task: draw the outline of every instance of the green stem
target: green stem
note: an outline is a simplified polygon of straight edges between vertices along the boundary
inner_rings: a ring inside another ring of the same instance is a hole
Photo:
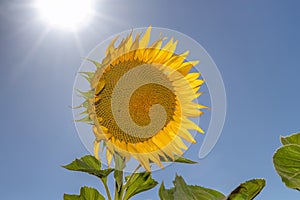
[[[115,181],[115,189],[114,200],[122,200],[123,192],[123,183],[119,183],[122,185],[118,185],[117,181]],[[119,171],[119,178],[120,176],[123,181],[123,171]]]
[[[139,164],[130,176],[126,183],[125,182],[124,186],[121,187],[119,192],[118,193],[117,188],[116,186],[115,195],[115,200],[123,200],[123,194],[126,188],[130,182],[130,181],[135,173],[138,171],[141,166],[140,164]],[[122,173],[122,178],[123,176],[123,171],[121,171]]]
[[[104,186],[108,199],[108,200],[112,200],[109,189],[107,183],[107,178],[105,177],[106,178],[101,178],[101,180]]]
[[[124,189],[123,184],[123,179],[124,173],[123,175],[123,170],[125,167],[125,158],[124,158],[117,154],[114,155],[115,169],[114,173],[115,183],[115,194],[114,199],[117,200],[122,200],[123,196]]]

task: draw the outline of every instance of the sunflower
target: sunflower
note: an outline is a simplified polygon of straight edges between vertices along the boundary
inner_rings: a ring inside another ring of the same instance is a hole
[[[175,54],[177,43],[172,37],[169,41],[166,37],[161,37],[149,45],[151,29],[150,25],[143,35],[137,33],[134,39],[132,33],[123,38],[115,48],[115,44],[119,37],[114,38],[106,49],[106,54],[101,63],[91,60],[98,68],[93,72],[81,72],[89,80],[91,87],[90,91],[82,93],[86,100],[82,105],[87,109],[82,113],[88,114],[82,121],[88,121],[92,124],[95,137],[94,150],[95,157],[99,159],[99,144],[103,141],[105,145],[107,163],[110,165],[115,154],[119,155],[127,161],[133,156],[147,171],[151,171],[150,163],[155,163],[163,169],[162,161],[173,161],[178,155],[182,155],[187,146],[183,140],[192,143],[197,143],[189,131],[194,130],[204,134],[202,129],[189,118],[198,117],[204,112],[200,110],[207,107],[194,102],[201,94],[199,90],[204,81],[200,78],[200,73],[190,71],[199,61],[187,61],[188,51],[181,54]]]

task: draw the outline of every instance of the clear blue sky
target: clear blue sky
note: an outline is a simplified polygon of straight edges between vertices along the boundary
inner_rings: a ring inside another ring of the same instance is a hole
[[[154,172],[153,176],[160,181],[164,179],[168,188],[176,173],[183,175],[188,183],[197,184],[216,189],[227,194],[243,181],[254,178],[265,178],[268,184],[257,199],[288,200],[300,200],[300,193],[286,188],[274,170],[272,163],[272,155],[280,145],[279,136],[300,131],[299,77],[300,71],[299,61],[300,55],[300,2],[296,0],[277,1],[271,0],[259,0],[243,1],[239,0],[181,1],[153,0],[149,1],[131,0],[99,0],[95,9],[104,17],[95,17],[91,23],[77,34],[81,44],[80,50],[73,33],[53,29],[41,39],[46,26],[36,20],[37,16],[35,11],[25,5],[31,1],[10,0],[0,2],[0,43],[1,47],[0,88],[1,95],[0,106],[0,185],[1,199],[10,200],[20,199],[29,200],[41,199],[46,200],[62,199],[63,193],[78,193],[81,186],[86,185],[98,188],[103,194],[104,191],[97,179],[88,175],[66,171],[60,166],[88,153],[80,141],[74,126],[71,112],[72,89],[75,75],[81,63],[81,57],[85,56],[94,46],[111,35],[134,27],[155,26],[173,29],[189,35],[200,43],[210,54],[218,66],[225,84],[228,104],[226,121],[221,138],[211,153],[196,166],[173,165],[162,171]],[[157,199],[157,188],[133,199]],[[200,144],[191,147],[186,155],[197,160]]]

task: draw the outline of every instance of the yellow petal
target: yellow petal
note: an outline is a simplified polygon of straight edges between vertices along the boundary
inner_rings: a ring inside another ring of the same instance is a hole
[[[110,167],[110,165],[112,161],[113,155],[109,149],[106,149],[106,156],[108,167],[109,169]]]
[[[97,86],[95,90],[95,95],[97,95],[101,92],[105,85],[105,80],[104,79],[100,79],[98,82]]]
[[[163,169],[164,167],[160,161],[160,159],[158,155],[154,153],[148,153],[149,156],[151,161],[152,161],[158,165],[159,167]]]
[[[185,77],[185,79],[191,82],[198,79],[199,78],[201,74],[199,73],[188,73]]]
[[[128,143],[127,146],[128,151],[132,153],[138,153],[138,152],[135,147],[132,143]]]
[[[140,34],[136,34],[136,37],[130,48],[132,50],[137,50],[139,47],[139,40]]]
[[[183,113],[184,116],[191,117],[197,117],[203,114],[203,112],[199,110],[193,109],[183,109],[182,113]]]
[[[199,61],[188,61],[190,62],[186,62],[181,65],[180,68],[177,69],[178,71],[184,75],[187,75],[188,73],[191,69],[191,68],[199,63]]]
[[[160,51],[162,43],[162,42],[167,39],[167,37],[163,37],[163,38],[156,40],[158,41],[153,42],[153,44],[148,48],[153,49],[159,49]]]
[[[202,85],[204,82],[204,80],[196,80],[190,83],[190,84],[192,88],[195,88]]]
[[[99,161],[100,159],[98,154],[99,150],[100,142],[94,141],[94,155]]]
[[[178,135],[187,141],[192,143],[195,144],[196,142],[196,140],[194,138],[187,129],[183,128],[181,128],[178,133]]]
[[[128,37],[127,37],[125,45],[125,50],[127,53],[130,49],[132,45],[132,31]]]
[[[114,49],[114,45],[116,41],[119,37],[120,36],[117,36],[113,39],[112,39],[111,43],[109,45],[106,50],[106,56],[110,53],[112,53]]]
[[[104,133],[101,128],[94,125],[93,127],[93,131],[96,138],[96,142],[97,141],[105,140],[106,138],[104,134]]]
[[[185,150],[189,149],[188,148],[183,142],[180,137],[176,137],[175,136],[174,141],[177,145],[178,147],[184,149]]]
[[[204,133],[204,131],[197,125],[192,121],[188,119],[187,120],[186,118],[182,120],[182,126],[188,129],[196,130],[201,133]]]
[[[189,102],[190,103],[183,105],[187,108],[192,109],[206,109],[209,107],[193,102]]]
[[[169,52],[170,54],[171,52],[171,56],[173,54],[176,48],[178,41],[177,39],[175,42],[173,42],[174,40],[173,36],[169,41],[162,49]]]
[[[171,150],[172,154],[182,155],[183,153],[183,151],[178,147],[174,141],[173,140],[172,144],[171,144],[167,146],[166,146],[164,150],[169,149],[170,152]]]
[[[146,171],[151,172],[151,170],[149,160],[147,157],[137,155],[138,160],[146,170]]]
[[[147,29],[145,33],[141,39],[139,43],[139,48],[144,49],[142,48],[146,48],[149,42],[150,38],[150,34],[152,26],[150,25]]]

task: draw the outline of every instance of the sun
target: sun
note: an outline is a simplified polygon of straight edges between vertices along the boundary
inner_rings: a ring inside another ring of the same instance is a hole
[[[35,6],[40,14],[42,19],[47,23],[53,27],[56,27],[72,31],[77,30],[89,21],[92,15],[92,0],[35,0]]]

